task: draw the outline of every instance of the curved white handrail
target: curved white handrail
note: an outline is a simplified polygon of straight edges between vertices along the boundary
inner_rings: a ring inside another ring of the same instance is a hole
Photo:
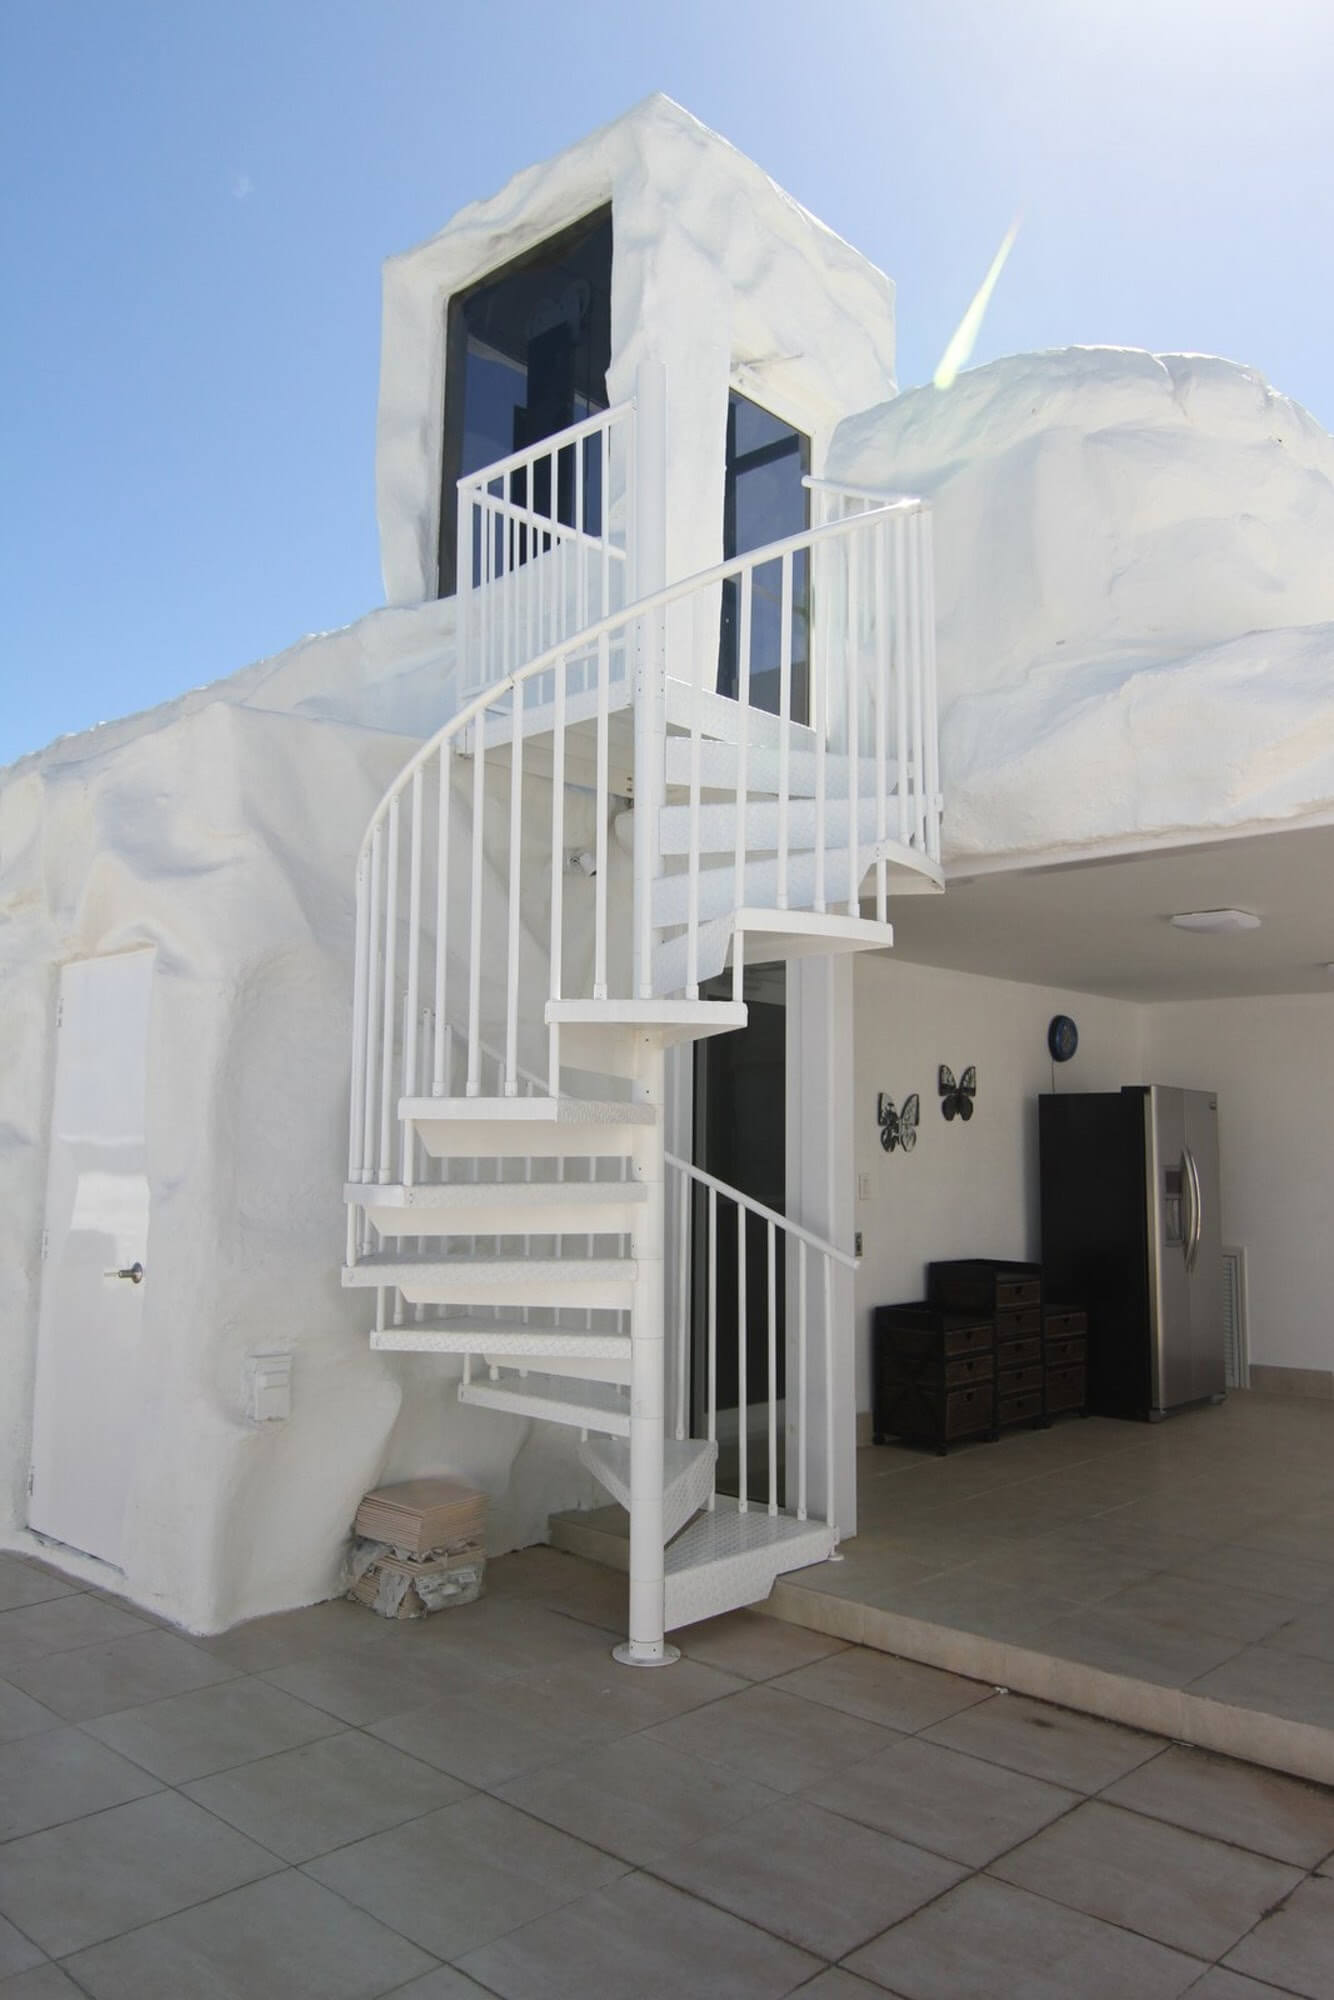
[[[443,1038],[452,1019],[466,1018],[466,1095],[481,1096],[483,1020],[504,1017],[504,1095],[519,1094],[520,999],[548,1041],[548,1089],[559,1090],[561,1028],[534,1013],[539,979],[551,1004],[565,999],[566,961],[576,934],[565,925],[570,798],[591,795],[592,821],[574,839],[592,852],[592,907],[577,936],[590,941],[592,963],[573,998],[650,1000],[679,992],[692,1001],[725,960],[735,911],[751,906],[859,913],[860,883],[874,864],[876,917],[885,922],[888,860],[927,866],[939,858],[933,703],[924,699],[929,679],[925,514],[921,501],[902,498],[814,527],[683,578],[551,645],[467,702],[405,763],[376,806],[358,853],[350,1180],[393,1179],[395,1134],[401,1141],[398,1173],[411,1180],[414,1140],[399,1119],[400,1100],[448,1094]],[[611,709],[629,707],[634,738],[634,858],[629,910],[612,907],[609,820],[627,781],[612,769]],[[724,592],[735,598],[736,701],[711,693]],[[680,771],[681,734],[669,759],[664,689],[684,683],[689,774]],[[531,839],[536,780],[550,787],[548,856],[536,860]],[[703,794],[719,795],[715,751],[732,760],[725,821]],[[674,786],[674,846],[667,856],[662,811]],[[451,944],[465,1001],[451,995]],[[793,632],[809,634],[797,675]],[[538,928],[530,938],[521,919],[525,902]],[[424,1012],[433,1020],[429,1050],[421,1042]],[[753,691],[772,707],[768,716],[751,708]],[[733,950],[733,981],[740,983],[741,950]],[[455,759],[469,778],[455,787]]]
[[[413,754],[386,790],[367,827],[358,858],[364,858],[377,825],[382,823],[394,798],[400,797],[416,772],[487,709],[530,680],[552,670],[565,656],[586,653],[604,637],[609,638],[643,617],[760,568],[793,553],[818,546],[864,528],[868,520],[926,511],[926,503],[913,497],[885,503],[860,515],[810,528],[688,576],[602,618],[576,634],[555,643],[526,664],[478,693]]]

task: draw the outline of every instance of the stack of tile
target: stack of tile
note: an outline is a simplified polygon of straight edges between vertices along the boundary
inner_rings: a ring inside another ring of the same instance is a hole
[[[347,1572],[348,1596],[388,1618],[410,1618],[475,1600],[482,1592],[485,1568],[485,1496],[459,1479],[437,1475],[377,1489],[366,1495],[358,1508]]]

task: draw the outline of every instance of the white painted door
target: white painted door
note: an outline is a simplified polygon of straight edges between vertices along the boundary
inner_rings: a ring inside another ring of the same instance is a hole
[[[139,1358],[148,1270],[149,1193],[145,1111],[149,1023],[155,954],[150,950],[76,962],[62,969],[48,1176],[28,1522],[35,1531],[119,1565],[140,1395]]]

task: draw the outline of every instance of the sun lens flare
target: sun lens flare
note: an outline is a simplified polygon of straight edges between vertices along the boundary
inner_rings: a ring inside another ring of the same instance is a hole
[[[952,387],[960,371],[969,361],[993,292],[1017,237],[1019,221],[1017,217],[1006,233],[985,277],[948,344],[933,376],[934,386],[941,391]]]

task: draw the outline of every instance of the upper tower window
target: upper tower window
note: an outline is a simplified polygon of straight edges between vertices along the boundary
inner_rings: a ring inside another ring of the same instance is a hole
[[[560,431],[607,406],[606,376],[610,365],[612,216],[607,206],[450,300],[447,325],[443,467],[439,547],[439,594],[450,595],[456,587],[457,480]],[[534,493],[529,503],[537,512],[551,513],[553,495]]]

